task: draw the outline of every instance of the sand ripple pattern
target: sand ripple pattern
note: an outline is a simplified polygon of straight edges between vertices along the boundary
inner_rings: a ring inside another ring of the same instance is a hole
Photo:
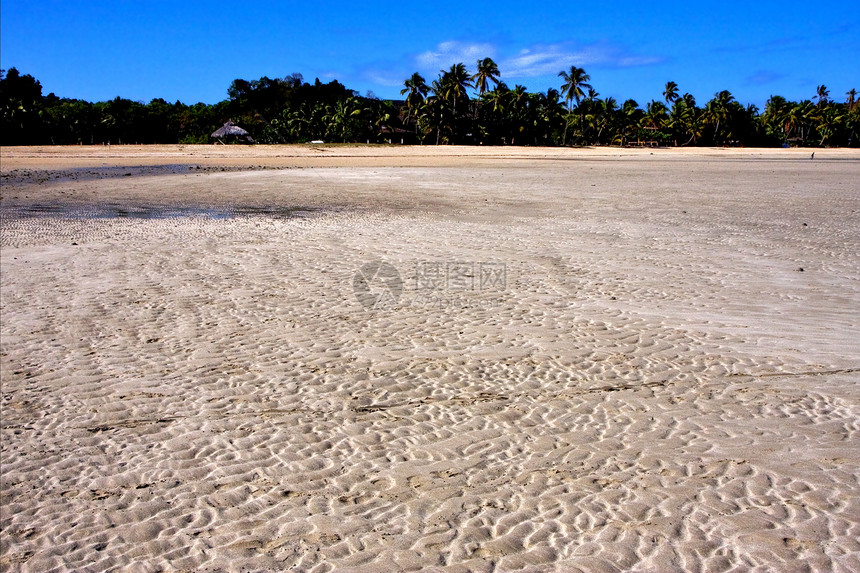
[[[583,198],[575,210],[556,198],[539,196],[529,212],[510,212],[513,196],[487,190],[489,206],[453,210],[436,202],[401,212],[345,212],[294,219],[257,217],[79,221],[44,217],[10,222],[2,231],[2,569],[10,571],[111,570],[136,565],[142,570],[451,571],[855,571],[860,569],[860,320],[860,239],[844,227],[859,218],[837,202],[824,204],[833,217],[790,222],[794,245],[757,197],[726,196],[696,211],[701,196],[679,198],[658,188],[648,200],[611,195]],[[470,189],[471,171],[328,170],[300,174],[253,174],[261,181],[296,185],[312,177],[321,188],[423,184],[430,195]],[[416,302],[419,262],[482,261],[506,264],[505,288],[459,292],[443,306]],[[353,295],[353,275],[365,262],[389,261],[404,279],[404,294],[393,308],[366,310]],[[565,193],[568,167],[540,175],[503,170],[512,191],[527,182]]]

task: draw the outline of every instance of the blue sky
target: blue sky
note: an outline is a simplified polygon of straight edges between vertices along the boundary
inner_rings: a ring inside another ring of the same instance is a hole
[[[845,101],[845,92],[860,85],[860,2],[631,2],[448,2],[444,1],[350,2],[201,1],[1,0],[0,5],[0,68],[15,67],[40,79],[44,92],[96,101],[120,96],[146,102],[158,96],[173,101],[214,103],[226,98],[228,85],[235,78],[283,77],[297,71],[308,81],[336,79],[363,94],[370,90],[382,98],[398,98],[403,80],[417,70],[430,82],[441,69],[461,61],[472,71],[478,58],[493,57],[508,85],[523,84],[532,92],[559,86],[558,72],[573,65],[585,68],[601,97],[634,98],[643,106],[652,99],[660,99],[666,81],[672,80],[703,104],[721,89],[729,89],[740,102],[762,105],[772,93],[796,100],[814,97],[817,84],[827,85],[834,100]]]

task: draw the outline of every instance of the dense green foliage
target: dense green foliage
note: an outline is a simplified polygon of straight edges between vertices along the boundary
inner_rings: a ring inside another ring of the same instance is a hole
[[[230,119],[247,130],[259,143],[288,143],[321,140],[332,142],[379,142],[444,144],[531,145],[617,145],[858,146],[860,111],[853,88],[843,104],[831,99],[828,89],[821,84],[812,99],[794,103],[774,94],[763,110],[737,102],[730,92],[722,90],[700,108],[692,94],[679,94],[677,83],[668,81],[661,99],[648,102],[643,109],[634,99],[619,104],[614,98],[600,98],[585,70],[574,66],[559,73],[560,86],[540,93],[530,93],[523,86],[507,87],[495,62],[487,58],[478,61],[474,75],[460,62],[443,71],[430,84],[417,72],[404,81],[403,101],[385,101],[350,90],[337,81],[306,83],[298,73],[281,79],[235,80],[228,88],[228,99],[213,105],[172,103],[159,98],[146,104],[122,98],[97,103],[42,94],[42,85],[30,75],[22,75],[15,67],[0,75],[0,145],[136,143],[208,143],[212,132]]]

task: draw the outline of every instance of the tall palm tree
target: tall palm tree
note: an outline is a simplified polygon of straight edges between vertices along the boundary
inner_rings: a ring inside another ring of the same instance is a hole
[[[521,85],[516,85],[514,89],[508,92],[508,118],[510,127],[509,134],[511,138],[511,144],[516,145],[518,134],[522,134],[526,131],[528,120],[528,106],[529,98],[525,87]]]
[[[605,131],[611,131],[617,122],[616,117],[619,109],[617,102],[614,98],[608,97],[598,102],[596,118],[596,125],[597,129],[596,140],[599,145],[601,142],[601,137]]]
[[[503,130],[503,119],[505,115],[507,107],[507,93],[509,89],[505,82],[501,82],[491,90],[486,91],[480,98],[481,104],[478,109],[476,130],[482,142],[491,142],[493,145],[500,141],[500,134]]]
[[[817,114],[816,121],[818,134],[821,138],[818,145],[823,146],[834,136],[837,129],[843,118],[835,106],[826,106],[821,112]]]
[[[621,144],[624,145],[625,139],[631,137],[634,128],[638,126],[640,119],[643,114],[636,101],[632,99],[628,99],[622,104],[620,112],[621,130]]]
[[[579,121],[580,135],[586,144],[590,144],[592,133],[599,131],[598,122],[598,117],[601,111],[598,98],[600,94],[591,87],[589,87],[584,99],[579,103],[578,108],[580,115]]]
[[[848,145],[851,146],[855,140],[860,122],[860,106],[858,106],[856,98],[856,89],[853,88],[846,93],[848,97],[846,104],[847,108],[847,112],[844,117]]]
[[[581,99],[585,94],[584,89],[590,89],[593,87],[588,83],[591,79],[584,69],[572,65],[569,71],[562,71],[557,75],[563,79],[561,92],[567,101],[568,109],[568,124],[572,109],[572,102],[575,100],[578,106]],[[567,124],[566,123],[563,138],[563,146],[566,142]]]
[[[789,135],[789,126],[788,115],[791,107],[784,97],[777,95],[772,95],[767,101],[765,105],[765,110],[762,116],[762,120],[766,129],[775,137],[779,138],[784,145],[786,143]]]
[[[696,103],[695,97],[689,93],[685,93],[681,98],[685,103],[688,107],[693,109],[697,108]]]
[[[477,61],[477,71],[471,78],[475,83],[475,87],[478,91],[479,95],[483,95],[488,90],[489,82],[495,85],[499,85],[500,72],[496,63],[490,58],[485,58]]]
[[[401,90],[401,95],[408,94],[406,98],[406,120],[415,118],[418,110],[428,94],[430,89],[425,80],[420,74],[416,72],[409,78],[404,81],[404,89]],[[416,118],[415,124],[416,136],[418,131],[418,123]]]
[[[425,80],[418,72],[412,74],[412,76],[404,81],[404,89],[400,90],[401,95],[407,94],[406,101],[407,105],[417,106],[427,95],[429,93],[430,89]]]
[[[723,90],[715,94],[715,97],[706,104],[704,112],[704,118],[706,122],[715,125],[714,132],[714,138],[715,142],[719,139],[721,123],[724,125],[730,116],[730,107],[734,99],[731,93],[727,90]]]
[[[829,96],[829,92],[828,88],[824,85],[820,85],[816,87],[816,92],[818,100],[818,106],[821,106],[827,103]]]
[[[500,82],[495,88],[484,93],[481,99],[484,103],[492,106],[492,111],[497,112],[502,112],[506,106],[506,97],[508,92],[510,91],[508,86],[504,82]]]
[[[560,114],[563,110],[563,106],[560,102],[561,98],[561,93],[556,89],[551,87],[547,89],[544,98],[544,104],[552,114]]]
[[[663,92],[664,100],[668,105],[672,105],[676,101],[680,99],[678,92],[678,85],[674,81],[670,81],[666,83],[665,88]]]
[[[456,105],[458,97],[468,97],[460,80],[468,81],[469,75],[465,73],[465,67],[461,63],[462,70],[458,70],[458,65],[454,65],[449,71],[441,71],[441,75],[433,81],[430,88],[432,95],[426,98],[421,108],[421,116],[419,120],[427,130],[436,132],[436,144],[445,143],[453,143],[456,138],[456,126],[457,122]]]
[[[790,130],[794,131],[799,134],[801,142],[805,141],[809,133],[810,124],[815,112],[815,107],[810,100],[805,100],[794,105],[789,111],[787,115],[787,120]]]
[[[364,115],[366,110],[358,99],[353,97],[349,97],[344,100],[340,100],[333,105],[326,106],[326,112],[322,119],[325,122],[328,136],[338,141],[345,142],[353,140],[357,137],[360,123],[360,116]]]
[[[698,119],[695,106],[690,106],[685,98],[678,98],[672,108],[670,118],[667,124],[672,130],[676,138],[675,143],[677,146],[677,137],[680,136],[689,138],[681,145],[688,145],[696,142],[697,138],[701,135],[701,123]]]
[[[372,110],[371,120],[374,127],[374,135],[381,139],[385,139],[386,133],[391,134],[394,130],[397,124],[397,110],[392,101],[377,101]]]
[[[541,93],[533,94],[535,143],[546,145],[557,144],[557,135],[563,121],[565,108],[561,101],[561,97],[559,91],[554,88],[548,88],[545,94]]]
[[[458,63],[451,66],[448,71],[443,70],[439,71],[442,75],[440,83],[441,89],[444,98],[453,100],[453,113],[455,120],[457,113],[457,103],[458,99],[468,99],[468,95],[466,89],[473,86],[472,81],[472,77],[468,72],[463,63]]]
[[[846,104],[849,112],[853,111],[856,101],[856,96],[857,94],[856,89],[853,88],[846,93],[847,99]]]
[[[655,130],[659,130],[663,128],[668,119],[668,110],[665,104],[656,100],[652,100],[646,107],[646,112],[643,121],[643,126]]]
[[[310,141],[316,139],[325,139],[326,125],[322,118],[326,115],[325,106],[321,103],[317,103],[313,105],[305,101],[298,109],[293,112],[288,123],[288,126],[298,140]]]

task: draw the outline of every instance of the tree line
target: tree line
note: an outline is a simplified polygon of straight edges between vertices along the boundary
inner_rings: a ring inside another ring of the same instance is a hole
[[[292,143],[309,141],[444,144],[524,145],[781,146],[858,146],[860,110],[854,88],[845,94],[845,102],[838,102],[822,84],[811,98],[797,102],[773,94],[763,109],[739,103],[729,91],[719,91],[701,107],[690,93],[681,93],[676,82],[667,82],[661,95],[642,106],[632,98],[620,103],[612,97],[600,97],[584,69],[574,66],[559,73],[559,87],[531,93],[523,85],[507,86],[492,58],[478,60],[473,73],[462,62],[442,71],[429,83],[417,72],[404,81],[401,100],[380,100],[371,93],[362,96],[337,81],[306,83],[300,73],[281,78],[235,79],[228,88],[228,99],[215,104],[170,102],[158,98],[146,103],[120,98],[96,103],[42,94],[41,82],[14,69],[0,72],[0,145],[139,143],[208,143],[212,132],[230,119],[261,143]]]

